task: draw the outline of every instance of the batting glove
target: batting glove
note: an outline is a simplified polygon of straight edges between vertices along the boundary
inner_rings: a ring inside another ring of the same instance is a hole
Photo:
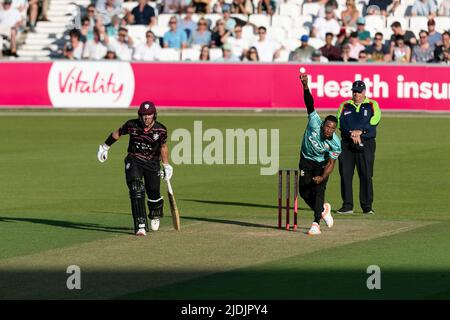
[[[108,151],[110,147],[108,145],[104,144],[103,145],[99,145],[98,155],[98,160],[103,163],[104,162],[107,160],[108,155]]]
[[[163,164],[164,172],[164,178],[166,181],[170,180],[173,174],[173,167],[171,165],[167,164]]]

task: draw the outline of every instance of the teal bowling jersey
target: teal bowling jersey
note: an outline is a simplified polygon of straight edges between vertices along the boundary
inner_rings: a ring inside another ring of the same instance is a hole
[[[308,123],[304,135],[301,148],[301,154],[304,158],[320,163],[327,161],[329,158],[336,159],[338,158],[341,151],[341,142],[338,136],[334,132],[331,140],[326,139],[321,136],[321,127],[323,122],[317,112],[313,111],[312,113],[308,115]]]

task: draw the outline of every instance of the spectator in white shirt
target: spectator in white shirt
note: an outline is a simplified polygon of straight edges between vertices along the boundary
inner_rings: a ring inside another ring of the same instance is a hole
[[[130,61],[132,58],[132,53],[134,42],[132,38],[128,35],[128,31],[126,28],[120,27],[117,38],[111,38],[105,33],[105,44],[109,47],[113,49],[117,56],[118,60]]]
[[[271,62],[275,59],[279,57],[280,52],[283,47],[277,42],[266,39],[267,31],[265,27],[261,26],[258,30],[259,39],[251,45],[256,48],[259,55],[259,61],[264,62]]]
[[[147,31],[146,34],[146,43],[142,44],[136,48],[133,56],[134,60],[147,61],[158,61],[161,53],[161,48],[159,44],[156,40],[156,38],[155,34],[151,31]]]
[[[242,30],[242,26],[236,26],[234,30],[234,36],[227,39],[227,43],[231,44],[233,56],[234,55],[241,58],[245,56],[246,55],[246,51],[249,49],[249,45],[247,41],[242,36],[243,31]]]
[[[23,22],[23,18],[18,10],[11,7],[11,0],[4,0],[2,6],[3,10],[0,10],[0,36],[2,35],[8,37],[10,40],[10,56],[17,56],[16,50],[17,48],[17,35],[18,29],[22,26]]]
[[[358,37],[358,33],[357,32],[353,32],[350,34],[349,43],[348,42],[350,49],[349,55],[351,58],[358,59],[360,51],[365,50],[365,49],[364,45],[361,44]]]
[[[317,37],[324,41],[327,33],[333,33],[334,35],[338,35],[340,28],[339,22],[334,18],[334,12],[332,7],[326,7],[325,12],[325,18],[317,18],[313,25],[312,32],[313,37]]]
[[[84,44],[81,41],[81,32],[77,29],[74,29],[70,30],[69,35],[70,39],[68,43],[66,43],[63,49],[63,54],[65,58],[72,59],[80,60],[82,59],[83,49]]]
[[[92,39],[87,41],[84,48],[83,54],[83,58],[85,59],[96,60],[100,60],[104,58],[107,52],[107,48],[101,41],[101,37],[99,29],[95,26],[93,32],[94,38]]]

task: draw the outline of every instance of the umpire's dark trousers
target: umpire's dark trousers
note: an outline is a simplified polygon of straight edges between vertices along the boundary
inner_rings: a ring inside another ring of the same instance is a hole
[[[341,195],[343,203],[342,208],[346,210],[353,210],[353,193],[352,184],[355,166],[356,166],[360,182],[359,198],[361,207],[364,212],[372,210],[373,196],[373,185],[372,181],[375,155],[376,143],[375,139],[363,141],[363,147],[356,148],[354,145],[352,140],[343,139],[341,143],[342,152],[339,157],[339,169],[341,180]]]
[[[322,217],[326,186],[328,181],[328,177],[321,182],[320,184],[316,184],[312,179],[316,176],[322,176],[325,164],[326,163],[320,163],[301,157],[299,165],[300,172],[299,179],[299,190],[300,196],[304,199],[306,203],[314,212],[314,222],[319,223]]]

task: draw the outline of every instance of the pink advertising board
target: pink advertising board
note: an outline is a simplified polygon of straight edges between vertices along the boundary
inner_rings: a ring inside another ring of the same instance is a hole
[[[264,64],[170,63],[78,62],[58,61],[51,63],[0,63],[0,107],[54,107],[59,108],[108,107],[125,108],[139,105],[142,100],[152,100],[160,107],[189,107],[256,108],[303,108],[303,99],[298,77],[300,67],[311,76],[311,88],[317,108],[337,108],[341,102],[351,96],[350,88],[353,81],[357,79],[365,80],[367,87],[367,95],[377,100],[382,109],[413,111],[450,111],[450,84],[449,67],[438,65],[422,65],[332,64]]]

